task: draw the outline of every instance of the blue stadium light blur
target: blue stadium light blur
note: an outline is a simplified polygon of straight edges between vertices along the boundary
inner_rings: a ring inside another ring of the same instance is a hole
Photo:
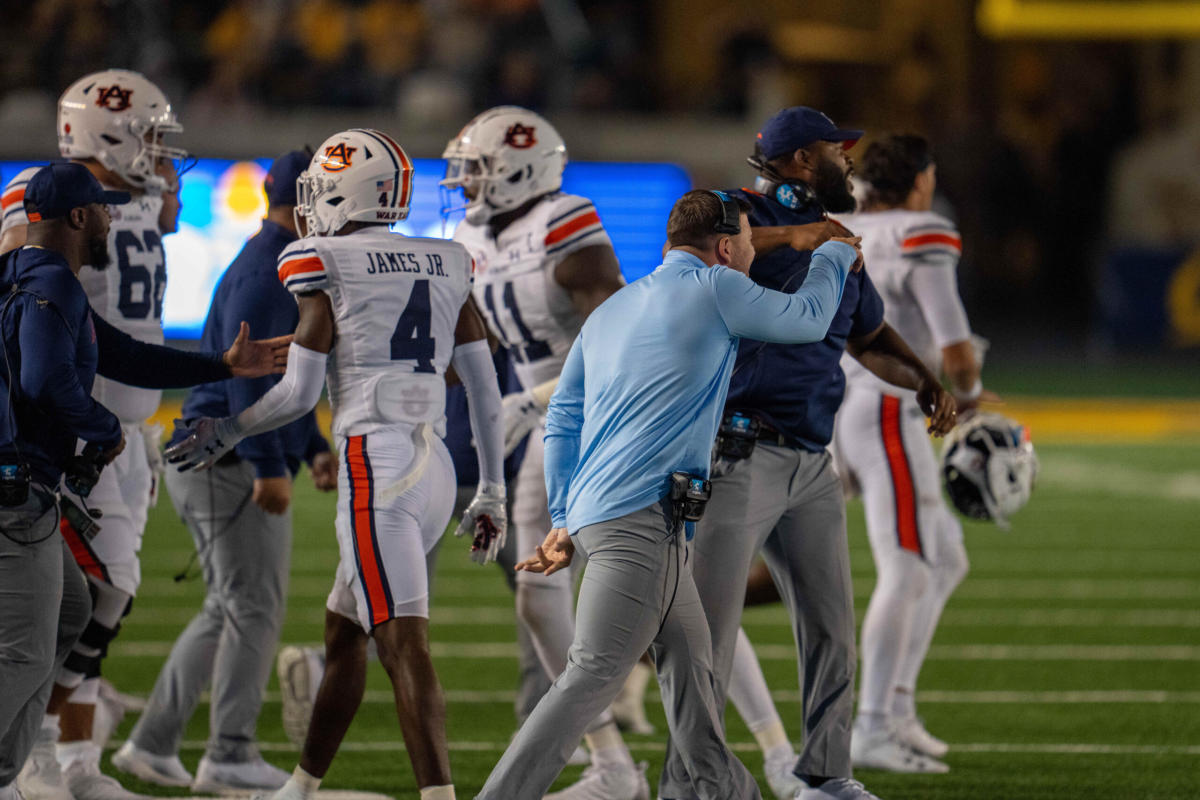
[[[182,208],[178,232],[164,238],[168,276],[162,321],[167,339],[199,339],[215,285],[246,239],[256,232],[266,208],[260,185],[271,160],[242,161],[202,159],[184,177],[181,195]],[[687,173],[678,165],[666,163],[620,163],[574,162],[567,166],[562,190],[592,199],[611,237],[626,280],[634,281],[660,264],[667,216],[675,200],[692,186]],[[415,159],[415,189],[409,217],[395,228],[404,234],[448,238],[462,214],[443,220],[438,182],[445,173],[442,159]],[[38,162],[0,162],[0,177],[6,184],[19,170]]]

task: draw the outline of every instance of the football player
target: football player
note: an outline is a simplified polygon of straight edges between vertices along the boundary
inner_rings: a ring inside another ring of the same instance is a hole
[[[92,396],[119,416],[128,446],[103,474],[87,500],[64,491],[65,502],[101,512],[103,520],[93,538],[82,536],[66,518],[60,527],[89,583],[93,598],[93,618],[57,677],[40,737],[17,782],[27,800],[124,800],[134,796],[99,771],[100,746],[92,740],[99,691],[101,661],[130,609],[140,581],[139,551],[149,508],[156,496],[157,482],[149,455],[159,446],[145,421],[158,409],[162,391],[132,387],[98,376]],[[109,235],[110,268],[103,271],[84,266],[79,277],[93,310],[111,324],[141,341],[162,344],[161,316],[166,277],[161,225],[173,214],[164,213],[163,193],[177,192],[186,151],[166,144],[164,138],[182,131],[168,100],[158,87],[139,73],[126,70],[108,70],[83,76],[61,95],[58,110],[58,140],[61,156],[84,164],[106,188],[131,192],[133,201],[113,211]],[[19,245],[25,220],[18,203],[5,205],[5,230]],[[21,191],[14,180],[6,194]]]
[[[960,524],[943,500],[939,466],[914,394],[882,381],[851,358],[842,358],[848,389],[836,422],[835,443],[840,460],[862,491],[870,543],[878,576],[862,627],[859,701],[851,748],[853,765],[902,772],[927,771],[905,752],[909,748],[938,759],[945,755],[949,745],[927,732],[916,713],[914,695],[917,678],[943,607],[969,569]],[[915,135],[888,135],[869,145],[858,168],[866,193],[860,212],[839,218],[859,235],[876,285],[885,302],[885,319],[931,369],[949,378],[960,415],[975,408],[983,393],[979,363],[955,279],[962,242],[952,221],[932,211],[937,169],[927,140]]]
[[[314,796],[360,704],[365,686],[368,638],[374,640],[379,657],[392,682],[401,729],[422,800],[454,799],[445,733],[445,700],[429,653],[427,558],[450,519],[457,481],[444,443],[445,373],[451,361],[468,394],[470,420],[479,453],[480,481],[476,497],[466,509],[458,533],[473,531],[472,557],[481,563],[494,559],[505,538],[506,521],[500,393],[483,322],[470,299],[472,258],[460,244],[437,239],[408,238],[391,232],[387,226],[408,216],[414,169],[406,153],[386,133],[354,128],[326,139],[297,183],[298,226],[306,235],[280,253],[278,275],[299,302],[299,319],[284,379],[236,417],[196,420],[192,435],[167,451],[168,459],[186,467],[209,467],[243,438],[284,425],[314,408],[327,377],[339,461],[336,527],[341,559],[327,603],[325,667],[299,765],[274,799],[305,800]]]
[[[551,528],[543,470],[543,418],[569,349],[588,315],[624,284],[609,237],[590,199],[560,191],[567,155],[562,138],[545,118],[517,106],[500,106],[476,116],[447,146],[442,156],[448,160],[444,188],[462,190],[466,200],[463,220],[454,231],[454,240],[464,245],[476,260],[474,293],[493,334],[508,348],[523,391],[505,396],[505,443],[508,450],[530,433],[517,481],[513,520],[519,557],[534,551]],[[547,676],[554,680],[565,668],[574,632],[573,571],[565,570],[550,577],[517,572],[516,604],[519,623],[527,627]],[[584,736],[594,762],[580,782],[549,798],[611,798],[618,800],[649,795],[648,785],[625,745],[610,711],[603,713]]]

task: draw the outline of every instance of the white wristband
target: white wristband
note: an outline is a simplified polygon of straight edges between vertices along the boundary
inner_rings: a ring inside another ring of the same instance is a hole
[[[983,389],[981,378],[977,378],[972,387],[965,393],[955,390],[954,395],[955,399],[959,401],[965,401],[967,402],[976,400],[981,396]]]

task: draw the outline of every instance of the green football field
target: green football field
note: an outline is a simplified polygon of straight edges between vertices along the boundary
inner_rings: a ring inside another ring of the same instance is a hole
[[[902,776],[863,771],[856,775],[883,798],[1197,798],[1200,794],[1200,464],[1196,441],[1169,444],[1117,445],[1039,445],[1041,472],[1033,499],[1006,534],[987,524],[965,524],[973,569],[947,608],[920,682],[917,702],[930,730],[953,744],[948,776]],[[467,560],[465,542],[447,537],[439,558],[432,617],[435,658],[448,700],[451,757],[459,798],[473,797],[512,734],[516,670],[512,600],[496,566],[480,567]],[[190,538],[164,496],[153,513],[144,544],[142,591],[106,664],[106,674],[124,692],[146,696],[174,638],[198,607],[203,590],[201,580],[172,581],[193,551]],[[372,663],[367,697],[324,786],[382,792],[398,798],[417,797],[382,668]],[[285,642],[319,642],[324,602],[338,555],[332,531],[334,497],[319,495],[301,475],[295,508],[295,544]],[[795,658],[785,614],[779,606],[748,610],[745,620],[791,736],[801,731]],[[277,687],[273,677],[258,731],[266,758],[290,771],[297,756],[281,732]],[[850,530],[859,619],[875,579],[859,503],[850,503]],[[654,787],[663,750],[663,713],[652,690],[649,713],[660,734],[627,737],[636,758],[647,762]],[[729,739],[761,781],[761,758],[745,728],[730,710]],[[182,760],[194,770],[207,734],[207,705],[201,705],[189,729]],[[156,795],[165,791],[128,779],[129,788]],[[127,716],[110,746],[118,745],[133,723]],[[581,767],[567,768],[556,788],[578,777]]]

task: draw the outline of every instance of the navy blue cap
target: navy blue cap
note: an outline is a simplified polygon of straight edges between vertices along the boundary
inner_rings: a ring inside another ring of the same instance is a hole
[[[864,136],[863,130],[841,129],[827,116],[818,110],[803,106],[797,106],[781,110],[766,121],[757,135],[758,144],[765,159],[770,160],[808,146],[818,141],[842,142],[847,149]]]
[[[296,190],[296,181],[299,176],[308,166],[312,157],[312,153],[301,150],[294,150],[280,156],[274,160],[264,180],[264,189],[269,205],[295,205],[297,201]]]
[[[72,162],[54,162],[35,173],[26,186],[23,201],[26,214],[31,223],[66,216],[72,209],[95,203],[118,205],[130,202],[131,196],[128,192],[106,190],[85,166]]]

